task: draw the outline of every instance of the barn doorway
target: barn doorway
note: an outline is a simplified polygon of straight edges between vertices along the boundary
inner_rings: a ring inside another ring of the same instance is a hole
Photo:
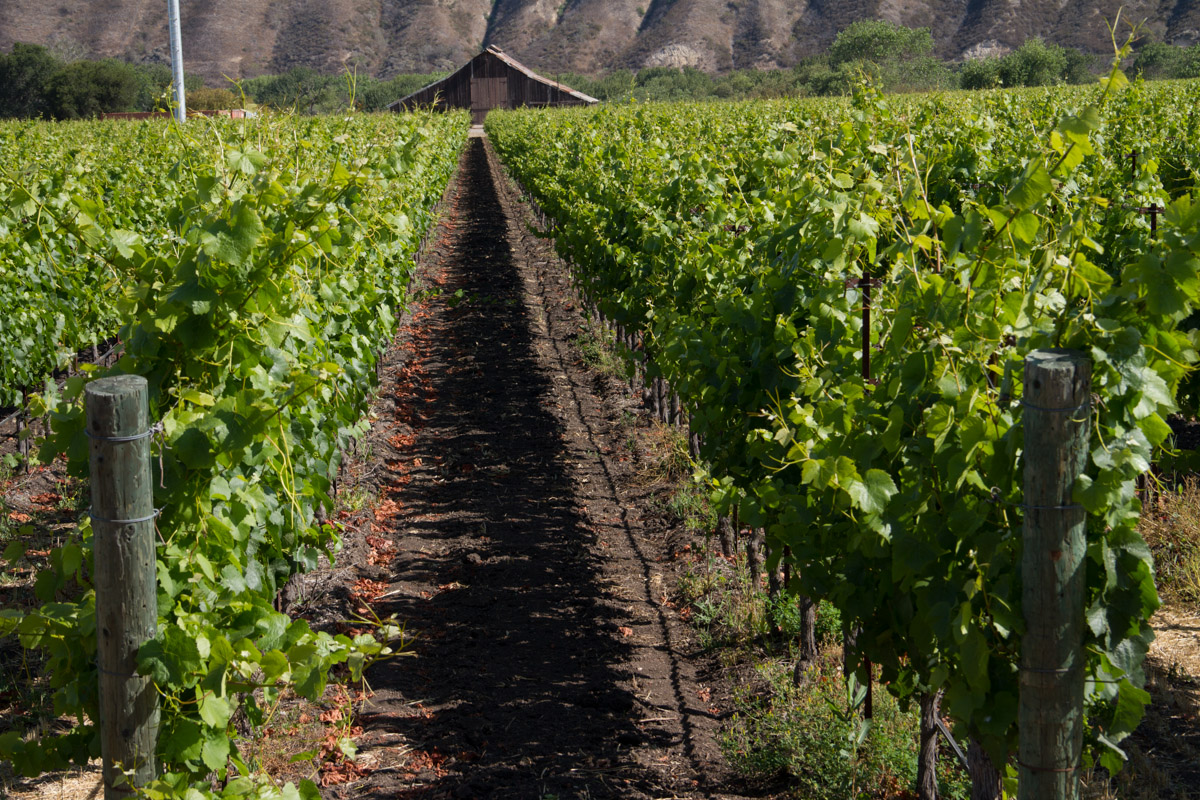
[[[476,125],[483,123],[488,111],[494,108],[506,108],[508,104],[508,88],[506,75],[498,77],[471,77],[471,101],[472,123]]]

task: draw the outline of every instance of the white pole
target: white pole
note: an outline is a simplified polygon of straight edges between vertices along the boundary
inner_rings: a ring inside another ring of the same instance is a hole
[[[179,0],[168,0],[168,7],[171,59],[176,107],[176,119],[182,124],[186,119],[186,99],[184,83],[180,26]]]

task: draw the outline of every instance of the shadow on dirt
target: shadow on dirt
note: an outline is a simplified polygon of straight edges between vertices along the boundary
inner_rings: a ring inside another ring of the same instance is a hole
[[[418,658],[390,661],[368,676],[382,698],[400,696],[362,713],[366,728],[401,734],[421,755],[408,761],[426,769],[399,782],[371,780],[372,796],[541,797],[548,794],[628,797],[636,784],[622,751],[647,740],[631,721],[634,694],[620,687],[626,655],[614,637],[621,615],[597,580],[599,571],[588,547],[596,541],[579,509],[561,424],[553,412],[553,381],[567,378],[548,372],[536,353],[538,322],[524,302],[525,289],[509,245],[507,224],[482,141],[475,139],[465,156],[456,224],[441,252],[441,294],[430,301],[414,356],[423,367],[410,414],[417,432],[383,481],[385,496],[402,505],[391,583],[397,595],[376,607],[407,622]]]

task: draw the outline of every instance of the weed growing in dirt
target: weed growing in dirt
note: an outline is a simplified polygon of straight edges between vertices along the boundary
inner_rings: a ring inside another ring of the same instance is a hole
[[[442,288],[435,285],[433,286],[426,286],[411,292],[410,297],[414,305],[420,305],[440,297],[442,293]]]
[[[625,378],[626,370],[625,365],[615,350],[610,337],[594,322],[585,322],[581,327],[574,343],[585,365],[591,369],[605,376],[621,379]]]
[[[680,487],[666,502],[666,509],[673,517],[681,522],[689,533],[697,535],[710,535],[717,525],[716,515],[709,504],[706,496],[700,488],[689,483]]]
[[[692,621],[696,628],[700,644],[706,649],[721,647],[741,649],[760,639],[769,632],[767,598],[762,592],[751,590],[749,573],[744,558],[728,559],[714,554],[711,547],[704,547],[700,559],[688,562],[679,576],[679,588],[682,600],[692,608]]]
[[[338,499],[338,507],[352,513],[360,511],[370,506],[374,502],[374,497],[369,487],[362,484],[355,484],[340,493]]]
[[[735,697],[736,711],[721,743],[727,759],[738,770],[756,777],[788,776],[792,796],[820,800],[844,800],[862,797],[895,797],[915,788],[919,716],[915,710],[905,711],[886,691],[875,692],[874,718],[868,725],[860,719],[841,674],[840,649],[828,648],[823,653],[806,686],[797,688],[792,684],[790,670],[785,665],[767,662],[755,668],[765,687],[739,689]],[[940,797],[968,798],[970,784],[964,772],[950,759],[940,759]]]
[[[782,595],[772,600],[750,576],[743,552],[728,558],[717,553],[711,533],[717,522],[711,515],[696,530],[705,534],[703,543],[680,572],[679,589],[702,648],[716,651],[724,665],[753,664],[758,679],[735,688],[735,714],[723,735],[722,748],[731,767],[753,778],[787,778],[791,796],[808,800],[912,796],[916,780],[919,716],[916,708],[905,711],[883,686],[876,684],[873,721],[865,728],[854,706],[855,692],[843,680],[841,658],[842,621],[837,609],[822,601],[818,604],[816,632],[823,654],[804,685],[796,688],[791,681],[802,617],[795,598]],[[939,760],[941,796],[952,800],[969,797],[969,780],[946,746]],[[666,507],[682,522],[699,512],[687,493],[694,491],[690,484],[680,484]]]
[[[86,509],[90,493],[86,486],[81,486],[76,483],[62,482],[60,486],[60,495],[56,505],[56,510],[65,512],[80,513]]]
[[[1156,503],[1142,514],[1139,525],[1142,533],[1154,555],[1157,586],[1164,599],[1194,603],[1200,602],[1200,480],[1193,477],[1187,479],[1176,489],[1160,495]]]

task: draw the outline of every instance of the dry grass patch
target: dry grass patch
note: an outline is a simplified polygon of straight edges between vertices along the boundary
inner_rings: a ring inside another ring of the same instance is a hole
[[[681,483],[690,478],[695,468],[690,453],[686,431],[678,427],[657,422],[653,422],[642,434],[642,450],[639,461],[638,479],[646,485],[652,486],[667,483]]]
[[[1139,525],[1140,530],[1154,554],[1156,577],[1160,594],[1166,602],[1200,603],[1200,479],[1191,476],[1175,489],[1163,492],[1144,510]]]

